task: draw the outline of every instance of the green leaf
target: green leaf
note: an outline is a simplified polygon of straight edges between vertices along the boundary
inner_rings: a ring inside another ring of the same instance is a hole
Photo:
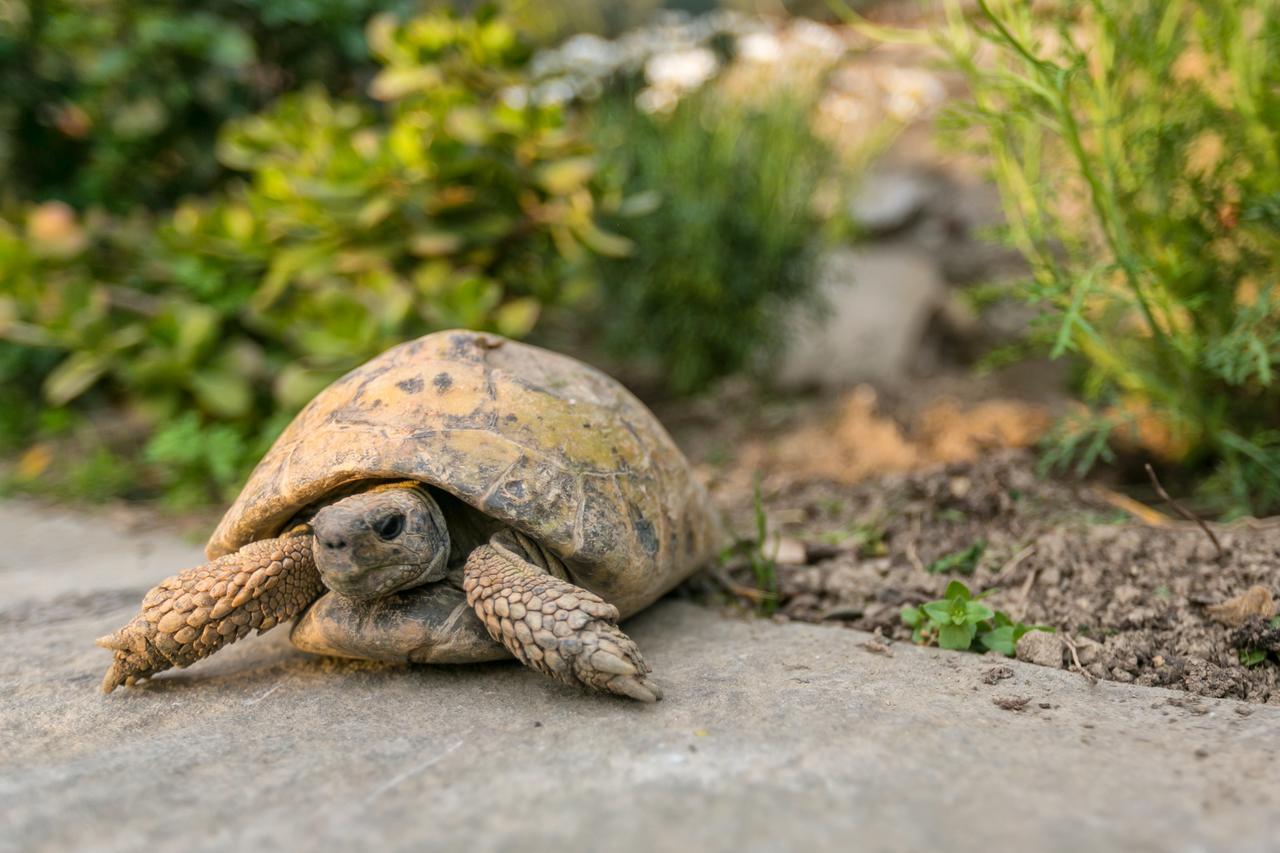
[[[904,606],[900,612],[900,619],[909,627],[916,628],[921,622],[923,618],[923,613],[920,608],[908,606]]]
[[[356,221],[360,227],[367,229],[375,227],[393,213],[395,209],[395,201],[387,196],[374,196],[360,208],[356,215]]]
[[[276,378],[273,388],[275,398],[280,406],[287,411],[296,410],[308,402],[334,378],[331,373],[310,370],[298,364],[285,365]]]
[[[925,603],[921,609],[934,622],[940,624],[945,624],[951,620],[952,609],[951,602],[947,600]]]
[[[585,186],[596,171],[596,163],[592,158],[586,157],[568,158],[542,166],[537,173],[537,181],[545,190],[553,195],[566,195]]]
[[[206,306],[187,302],[173,304],[172,310],[177,328],[177,337],[174,355],[178,361],[185,365],[189,364],[202,349],[216,338],[221,319],[216,311]]]
[[[965,617],[967,621],[973,622],[977,622],[990,619],[994,616],[994,611],[990,608],[983,604],[975,601],[968,601],[965,607]]]
[[[968,576],[973,574],[987,546],[987,539],[980,539],[968,548],[945,555],[931,562],[926,568],[927,572],[936,574],[954,572]]]
[[[968,650],[970,647],[976,633],[976,626],[970,623],[958,625],[943,625],[939,631],[939,644],[943,649],[958,650]]]
[[[208,55],[211,60],[217,64],[232,69],[240,69],[250,64],[255,57],[256,52],[254,43],[248,35],[237,27],[227,26],[218,30],[211,43]]]
[[[449,134],[464,144],[475,146],[482,146],[488,141],[491,132],[490,119],[484,111],[473,107],[459,107],[452,110],[447,116],[445,122],[445,127]]]
[[[980,634],[978,638],[980,643],[984,648],[996,651],[1011,657],[1015,655],[1016,645],[1015,629],[1011,626],[1006,625],[984,633]]]
[[[55,406],[65,405],[86,391],[105,373],[109,366],[109,355],[90,351],[83,351],[72,354],[56,366],[45,379],[43,387],[45,397],[49,403]]]
[[[588,223],[578,229],[579,237],[586,246],[601,256],[612,258],[621,258],[629,256],[635,248],[635,244],[631,240],[616,234],[603,230],[592,223]]]
[[[948,599],[954,599],[969,600],[971,596],[970,592],[966,585],[957,580],[953,580],[948,585],[944,593],[944,597]]]
[[[254,311],[263,312],[269,310],[288,288],[291,283],[299,273],[315,265],[322,265],[329,261],[327,249],[306,244],[278,250],[273,257],[268,269],[250,303]]]
[[[449,255],[459,250],[463,245],[463,240],[461,236],[454,233],[438,231],[418,232],[409,238],[408,248],[413,254],[423,257],[436,257]]]
[[[494,313],[494,324],[497,331],[502,335],[513,338],[522,338],[529,334],[537,322],[541,309],[541,303],[535,297],[525,297],[510,301],[498,307]]]
[[[441,72],[434,65],[405,68],[386,68],[374,78],[369,87],[369,95],[377,100],[386,101],[397,100],[407,95],[436,87],[442,82]]]
[[[248,382],[240,376],[228,371],[204,370],[193,375],[190,380],[191,389],[201,407],[210,413],[221,418],[238,419],[249,413],[252,403],[252,392]]]
[[[658,191],[650,190],[635,193],[624,199],[618,206],[616,214],[623,218],[645,216],[658,210],[662,202],[662,195]]]
[[[1253,668],[1262,665],[1266,660],[1268,652],[1264,649],[1249,648],[1251,649],[1238,649],[1238,657],[1240,664],[1248,668]]]

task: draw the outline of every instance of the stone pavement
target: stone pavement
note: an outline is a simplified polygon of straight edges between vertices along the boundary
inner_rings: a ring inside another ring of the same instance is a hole
[[[669,697],[653,707],[576,693],[511,664],[411,668],[316,659],[293,652],[283,631],[247,640],[188,670],[104,697],[96,688],[109,656],[91,641],[127,620],[149,584],[200,559],[199,548],[162,534],[129,534],[89,515],[0,503],[0,735],[0,850],[196,851],[221,849],[536,850],[1171,850],[1277,850],[1280,844],[1280,710],[1109,683],[1091,687],[1072,674],[1012,662],[1013,677],[987,685],[993,659],[896,645],[890,657],[865,649],[866,635],[831,627],[742,620],[679,601],[667,601],[628,623]],[[1003,710],[994,699],[1030,699],[1022,710]]]

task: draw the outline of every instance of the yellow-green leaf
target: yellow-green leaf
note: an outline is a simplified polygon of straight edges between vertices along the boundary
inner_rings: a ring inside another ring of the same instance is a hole
[[[288,410],[297,409],[304,405],[332,381],[333,377],[330,373],[310,370],[297,364],[289,364],[281,370],[274,384],[274,395],[281,407]]]
[[[436,257],[452,254],[462,247],[463,241],[459,235],[452,233],[435,231],[433,232],[423,232],[413,235],[409,241],[409,249],[413,254],[424,257]]]
[[[248,208],[242,205],[234,205],[224,209],[222,214],[224,227],[228,235],[239,242],[247,242],[253,236],[254,228],[254,218]]]
[[[445,121],[445,129],[455,138],[464,143],[472,145],[482,145],[488,140],[490,133],[489,121],[485,113],[477,108],[469,107],[458,107],[449,112]]]
[[[84,351],[73,354],[58,364],[45,379],[43,388],[46,399],[53,405],[58,406],[64,405],[80,395],[95,383],[108,368],[108,357],[100,353]]]
[[[231,418],[240,418],[247,414],[252,404],[252,392],[247,380],[229,371],[215,370],[206,370],[194,374],[190,381],[190,387],[199,404],[210,413],[220,417]]]
[[[385,68],[373,80],[369,88],[370,95],[375,99],[385,101],[395,100],[417,91],[422,91],[437,86],[442,82],[439,70],[433,66]]]
[[[176,358],[184,364],[189,363],[202,348],[213,340],[217,333],[220,325],[220,317],[215,310],[206,306],[192,303],[177,303],[171,307],[177,328],[176,349]]]
[[[300,246],[281,250],[274,256],[269,269],[251,300],[250,304],[253,309],[260,312],[268,310],[285,291],[297,273],[311,264],[315,259],[324,257],[324,251],[312,246]]]
[[[579,236],[583,243],[598,254],[608,257],[626,257],[635,249],[632,241],[622,236],[601,229],[592,223],[588,223],[579,228]]]
[[[537,179],[540,185],[553,195],[566,195],[583,187],[595,173],[596,165],[590,157],[579,157],[569,158],[545,165],[538,170]]]
[[[496,330],[502,335],[513,338],[522,338],[532,331],[539,317],[541,306],[539,301],[532,297],[524,297],[507,302],[496,309],[494,319]]]
[[[357,223],[363,228],[370,228],[382,222],[394,211],[395,205],[391,198],[384,196],[376,196],[362,206],[356,216]]]

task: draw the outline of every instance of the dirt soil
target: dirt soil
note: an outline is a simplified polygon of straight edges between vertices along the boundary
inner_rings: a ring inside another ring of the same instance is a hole
[[[974,461],[846,485],[825,481],[795,481],[764,492],[762,502],[772,540],[764,548],[777,558],[778,603],[775,618],[842,625],[875,632],[892,641],[910,641],[910,631],[900,619],[901,608],[939,598],[950,580],[961,579],[975,593],[994,589],[986,603],[1025,623],[1053,626],[1076,652],[1064,647],[1062,669],[1083,669],[1082,677],[1173,688],[1196,694],[1280,705],[1280,641],[1270,623],[1256,616],[1242,627],[1225,624],[1212,608],[1257,586],[1280,594],[1280,521],[1213,525],[1224,551],[1222,557],[1204,531],[1191,523],[1142,524],[1115,506],[1115,497],[1093,487],[1037,477],[1030,453],[1005,451]],[[694,583],[699,592],[730,598],[745,610],[759,602],[753,570],[740,559]],[[747,536],[754,530],[755,501],[739,489],[727,504],[736,530]],[[972,573],[927,571],[935,561],[971,549],[981,552]],[[1240,663],[1240,646],[1272,646],[1264,661],[1248,668]]]

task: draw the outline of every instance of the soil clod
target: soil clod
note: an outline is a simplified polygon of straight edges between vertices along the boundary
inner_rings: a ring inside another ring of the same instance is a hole
[[[1013,677],[1014,673],[1013,669],[1006,665],[998,665],[987,670],[984,674],[982,679],[985,684],[996,685],[999,681]]]

